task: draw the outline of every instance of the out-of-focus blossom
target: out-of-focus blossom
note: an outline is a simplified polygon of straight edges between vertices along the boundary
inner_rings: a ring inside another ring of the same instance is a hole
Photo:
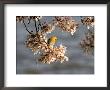
[[[22,23],[24,19],[25,19],[29,16],[16,16],[16,20],[17,22],[21,22]]]
[[[43,17],[41,16],[28,16],[28,19],[32,20],[36,20],[37,21],[41,19]]]
[[[52,32],[55,28],[55,26],[51,24],[45,24],[47,25],[43,25],[41,29],[42,29],[42,33],[46,34],[45,33],[47,34]]]
[[[94,32],[90,30],[86,33],[85,34],[85,39],[83,39],[80,43],[81,48],[83,49],[86,54],[93,53],[94,47]]]
[[[88,29],[91,29],[89,28],[94,26],[94,17],[84,17],[86,18],[82,18],[81,21],[84,25],[86,25]]]
[[[17,22],[21,22],[21,24],[24,19],[28,19],[30,24],[30,20],[36,20],[37,21],[41,19],[43,17],[41,16],[16,16],[16,20]]]
[[[64,16],[56,16],[55,19],[56,22],[55,23],[57,26],[61,28],[61,30],[66,31],[71,33],[72,36],[76,31],[78,27],[78,23],[74,22],[76,21],[74,20],[70,17]]]

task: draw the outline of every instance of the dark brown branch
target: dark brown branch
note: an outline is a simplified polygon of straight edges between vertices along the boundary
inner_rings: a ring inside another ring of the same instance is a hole
[[[28,24],[30,24],[31,18],[28,18]]]
[[[37,18],[39,23],[38,25],[38,29],[39,29],[39,25],[42,30],[42,26],[40,21],[39,18]]]
[[[36,32],[38,32],[37,25],[36,24],[36,20],[34,20],[35,24]]]
[[[28,30],[26,25],[24,21],[24,20],[23,18],[23,23],[26,29],[26,31],[30,34],[34,34],[32,33]]]

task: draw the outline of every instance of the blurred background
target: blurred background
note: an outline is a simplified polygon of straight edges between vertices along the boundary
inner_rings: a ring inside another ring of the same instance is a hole
[[[45,64],[41,62],[36,62],[35,57],[39,57],[38,56],[33,54],[31,50],[25,46],[25,43],[28,33],[25,29],[24,25],[18,21],[16,27],[17,33],[16,31],[17,36],[17,40],[16,44],[17,46],[16,50],[17,54],[16,59],[16,74],[94,74],[94,55],[90,54],[89,55],[85,55],[82,49],[81,49],[79,44],[81,40],[85,37],[85,32],[87,32],[87,27],[82,24],[80,20],[81,20],[81,17],[79,16],[74,16],[72,17],[76,22],[80,23],[79,27],[73,36],[69,33],[67,32],[63,32],[58,28],[54,28],[57,30],[55,30],[47,36],[57,35],[56,36],[58,37],[58,41],[56,45],[62,44],[67,47],[66,57],[67,56],[69,57],[69,61],[64,61],[63,63],[57,62],[56,62],[49,64]],[[41,20],[41,22],[45,21],[49,22],[53,20],[53,17],[51,16],[44,16]],[[34,22],[32,22],[28,25],[27,26],[30,31],[32,30],[35,31],[35,29]]]

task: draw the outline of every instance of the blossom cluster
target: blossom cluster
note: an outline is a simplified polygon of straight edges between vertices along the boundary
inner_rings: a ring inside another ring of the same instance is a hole
[[[55,25],[51,24],[44,24],[41,29],[43,30],[41,31],[43,34],[47,34],[53,32],[51,31],[55,30]]]
[[[22,23],[24,19],[28,19],[29,23],[30,21],[31,20],[36,20],[37,21],[43,17],[41,16],[16,16],[16,20],[17,22],[21,22]]]
[[[59,46],[51,48],[49,48],[46,50],[47,51],[42,53],[40,58],[39,61],[41,61],[41,62],[50,64],[51,62],[60,61],[61,63],[65,60],[68,61],[68,57],[66,55],[65,57],[66,47],[62,45]]]
[[[44,37],[46,37],[41,33],[38,33],[34,34],[29,34],[27,37],[26,43],[25,43],[28,48],[30,48],[33,52],[37,51],[41,49],[45,49],[47,45],[47,44]]]
[[[94,32],[92,30],[88,30],[87,34],[86,32],[85,35],[85,39],[83,39],[80,43],[80,45],[83,49],[86,54],[91,53],[93,53],[94,47]]]
[[[78,23],[74,22],[76,21],[71,18],[72,17],[66,16],[55,16],[55,19],[56,23],[55,23],[59,28],[60,26],[61,30],[66,31],[71,33],[72,36],[76,31],[78,27]]]
[[[27,18],[27,16],[16,16],[16,20],[17,22],[21,22],[21,24],[23,20]]]
[[[94,17],[87,16],[89,17],[85,17],[81,19],[81,23],[82,21],[83,25],[86,25],[88,29],[89,29],[89,28],[94,26]]]
[[[36,20],[37,22],[37,20],[42,18],[42,16],[28,16],[28,19],[32,20]]]

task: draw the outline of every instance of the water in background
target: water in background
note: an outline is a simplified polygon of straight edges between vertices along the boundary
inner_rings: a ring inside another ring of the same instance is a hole
[[[16,64],[16,73],[19,74],[94,74],[94,56],[92,55],[85,55],[81,49],[79,45],[80,40],[83,38],[84,38],[84,34],[87,30],[86,26],[84,26],[81,24],[80,24],[78,29],[74,35],[73,36],[66,32],[61,32],[61,30],[57,30],[60,28],[55,28],[57,29],[50,34],[51,35],[56,35],[58,37],[58,41],[57,43],[58,45],[62,42],[63,45],[67,47],[67,51],[66,56],[70,57],[68,62],[65,61],[64,63],[57,62],[49,64],[45,64],[40,62],[36,62],[35,57],[31,50],[27,48],[26,49],[25,43],[24,45],[28,33],[26,32],[25,28],[22,23],[17,23],[17,44],[16,42],[17,46],[16,53],[17,51]],[[28,25],[29,30],[35,30],[34,24],[32,21],[31,24]],[[81,23],[80,21],[80,17],[78,16],[74,16],[73,18],[79,23]],[[44,17],[45,20],[49,22],[50,21],[51,21],[53,17],[47,16],[49,17]],[[36,57],[38,57],[37,55]]]

